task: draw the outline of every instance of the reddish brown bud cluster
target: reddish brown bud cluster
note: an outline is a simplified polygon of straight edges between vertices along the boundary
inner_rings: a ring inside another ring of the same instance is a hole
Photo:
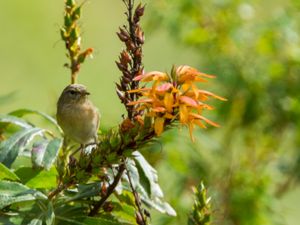
[[[128,114],[128,118],[131,119],[135,116],[134,106],[128,104],[128,103],[136,100],[141,95],[138,93],[129,93],[128,91],[132,90],[137,89],[139,85],[139,81],[134,80],[135,77],[143,73],[142,56],[142,46],[144,43],[144,33],[141,28],[139,23],[141,18],[144,14],[144,7],[140,3],[133,12],[133,8],[134,2],[129,0],[127,1],[124,0],[125,5],[127,6],[127,10],[126,14],[128,23],[128,26],[124,25],[125,26],[119,28],[119,32],[117,34],[120,40],[125,44],[126,48],[121,52],[119,57],[119,61],[115,61],[118,68],[122,73],[122,77],[120,79],[120,83],[115,84],[117,85],[116,91],[121,101],[125,106],[127,110]]]

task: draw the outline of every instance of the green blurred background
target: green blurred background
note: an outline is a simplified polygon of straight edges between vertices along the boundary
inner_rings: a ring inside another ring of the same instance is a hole
[[[230,0],[154,0],[145,1],[147,8],[143,23],[146,39],[144,50],[144,63],[146,71],[168,71],[172,65],[188,64],[204,72],[217,75],[217,79],[203,85],[203,89],[210,90],[229,99],[227,103],[212,102],[216,107],[216,111],[205,114],[223,126],[217,129],[197,130],[195,143],[191,142],[185,129],[169,131],[162,137],[160,142],[142,151],[158,170],[160,183],[165,193],[166,198],[177,211],[178,217],[172,218],[152,212],[152,224],[185,224],[193,202],[191,187],[204,180],[212,199],[214,224],[237,225],[262,225],[269,224],[298,225],[300,220],[299,208],[300,204],[299,173],[300,167],[300,91],[299,87],[300,83],[300,4],[298,0],[252,0],[248,1]],[[69,72],[63,65],[67,60],[63,43],[60,39],[59,29],[63,18],[63,0],[42,1],[0,0],[0,113],[6,113],[19,108],[35,109],[54,115],[56,101],[62,89],[68,84],[70,79]],[[94,59],[84,62],[78,81],[88,86],[93,101],[100,109],[102,116],[102,128],[107,129],[118,124],[122,119],[121,115],[125,112],[116,95],[114,83],[120,75],[114,63],[123,47],[115,34],[119,26],[125,22],[123,1],[109,1],[89,0],[83,8],[82,25],[83,48],[92,46],[95,50]]]

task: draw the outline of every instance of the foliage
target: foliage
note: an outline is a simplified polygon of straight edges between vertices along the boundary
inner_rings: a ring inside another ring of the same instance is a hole
[[[121,53],[117,65],[122,73],[117,89],[117,94],[127,110],[127,116],[118,127],[113,128],[99,135],[99,143],[92,143],[81,150],[77,155],[73,145],[63,134],[55,119],[41,112],[28,109],[20,109],[5,115],[0,115],[0,135],[1,139],[0,148],[0,208],[1,222],[8,224],[128,224],[149,224],[150,214],[148,210],[152,208],[164,214],[171,216],[176,216],[176,212],[164,199],[164,195],[159,185],[157,172],[140,152],[144,146],[154,141],[162,132],[175,126],[178,122],[189,127],[191,136],[194,124],[204,127],[203,121],[215,126],[216,124],[202,116],[203,109],[213,109],[209,105],[203,102],[212,97],[222,100],[224,99],[210,92],[197,88],[195,83],[204,81],[203,77],[212,77],[187,66],[174,67],[169,77],[166,73],[154,72],[145,73],[142,62],[142,45],[144,41],[144,35],[140,25],[140,19],[144,13],[144,7],[140,4],[135,7],[133,0],[122,0],[126,7],[126,14],[128,25],[121,27],[118,36],[126,48]],[[78,6],[75,0],[65,0],[64,17],[64,23],[61,29],[61,38],[65,43],[70,64],[66,65],[71,69],[71,83],[76,83],[80,66],[92,52],[91,47],[81,53],[80,39],[80,32],[78,21],[81,15],[81,9],[82,5]],[[194,208],[194,213],[202,213],[208,203],[205,199],[205,191],[202,186],[196,194],[197,198]],[[39,116],[53,126],[46,129],[35,125],[29,117],[31,115]],[[149,89],[139,87],[140,81],[147,81],[154,80]],[[163,85],[158,85],[161,80],[155,79],[162,75],[165,79]],[[144,105],[143,96],[149,97]],[[202,220],[199,216],[195,216],[195,221]],[[208,217],[210,213],[205,212],[204,219]],[[205,200],[205,206],[199,205],[197,201],[202,204]]]
[[[219,138],[218,144],[212,145],[203,134],[198,139],[198,148],[191,146],[187,157],[187,162],[194,161],[195,165],[206,164],[195,169],[187,169],[186,174],[190,175],[192,180],[200,176],[206,177],[208,185],[213,187],[218,199],[217,207],[214,216],[216,224],[273,224],[281,220],[274,208],[277,197],[282,196],[299,183],[299,130],[300,107],[298,100],[300,96],[299,87],[299,71],[300,67],[299,42],[299,2],[294,0],[272,2],[266,1],[243,1],[231,0],[227,1],[177,0],[156,0],[150,5],[151,13],[148,24],[149,29],[167,28],[176,43],[191,47],[198,55],[201,68],[206,68],[209,73],[218,75],[217,81],[220,85],[214,86],[231,102],[215,112],[225,120],[222,124],[224,128],[209,134]],[[177,184],[183,183],[181,179]]]
[[[190,215],[188,224],[191,225],[209,225],[210,222],[211,212],[210,198],[207,198],[207,191],[202,182],[197,189],[195,187],[194,189],[194,193],[196,197],[193,208],[193,212]]]

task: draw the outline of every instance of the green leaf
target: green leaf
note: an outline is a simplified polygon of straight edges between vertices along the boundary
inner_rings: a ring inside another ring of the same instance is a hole
[[[30,225],[42,225],[43,223],[42,219],[38,218],[36,218],[32,220],[27,224]]]
[[[44,169],[49,170],[55,161],[58,155],[60,149],[62,145],[62,140],[58,138],[53,138],[55,139],[48,141],[50,140],[45,139],[34,143],[32,148],[31,155],[31,159],[33,166],[38,168],[41,167],[46,168]]]
[[[136,163],[136,166],[138,170],[140,178],[140,182],[143,186],[147,192],[149,196],[154,197],[162,198],[163,197],[163,193],[158,183],[158,179],[157,172],[147,161],[139,152],[135,151],[134,153],[133,151],[133,156]]]
[[[31,153],[31,162],[34,168],[42,168],[43,166],[43,158],[45,154],[47,147],[50,141],[46,139],[45,139],[38,141],[34,143],[33,142]]]
[[[20,215],[23,219],[21,223],[18,224],[34,224],[32,225],[39,224],[37,225],[42,224],[50,225],[54,224],[55,217],[54,210],[53,206],[51,201],[38,199],[33,203],[29,209],[30,210],[24,210],[24,208],[19,207],[23,210],[20,210]]]
[[[55,188],[56,186],[56,178],[58,174],[54,166],[49,171],[43,170],[38,173],[26,183],[27,186],[31,188],[42,189],[48,189]]]
[[[144,195],[141,196],[143,202],[150,207],[151,207],[162,213],[164,213],[170,216],[175,216],[177,215],[176,212],[169,203],[163,201],[159,198],[157,198],[151,199]]]
[[[30,167],[20,167],[22,168],[18,168],[15,172],[16,175],[20,178],[22,183],[24,184],[26,183],[31,179],[38,175],[41,171],[41,169],[37,169]]]
[[[14,181],[19,181],[20,179],[17,175],[8,168],[1,163],[0,164],[0,177],[1,181],[3,179],[8,179]]]
[[[46,147],[46,149],[42,162],[42,164],[46,170],[49,170],[52,165],[55,161],[58,155],[60,149],[62,145],[62,140],[58,138],[55,138],[49,142]]]
[[[55,168],[56,167],[53,167],[48,171],[40,169],[36,169],[31,167],[22,167],[15,171],[16,175],[20,178],[22,183],[26,184],[28,187],[33,188],[50,189],[56,187],[56,180],[57,172]]]
[[[78,193],[74,196],[66,200],[66,202],[74,201],[79,200],[85,198],[93,197],[95,196],[99,196],[99,195],[101,191],[101,187],[100,183],[92,183],[90,184],[82,184],[78,185]]]
[[[146,205],[155,209],[162,213],[172,216],[176,216],[176,212],[167,202],[163,201],[163,194],[160,187],[158,183],[157,174],[156,170],[153,168],[139,152],[133,152],[135,161],[132,160],[128,160],[127,167],[130,173],[134,187],[140,195],[141,199]],[[149,183],[149,187],[150,191],[146,190],[145,184]]]
[[[47,199],[47,196],[40,192],[29,188],[19,183],[15,182],[5,181],[1,180],[0,183],[0,209],[5,207],[14,203],[29,201],[30,201],[38,199]]]
[[[25,149],[27,145],[35,136],[40,135],[44,132],[44,130],[39,128],[27,128],[29,129],[25,129],[21,130],[13,135],[8,139],[0,143],[0,162],[1,162],[8,167],[10,167],[20,152],[21,152]]]
[[[11,115],[18,117],[23,117],[24,115],[33,114],[41,116],[47,120],[49,122],[55,126],[59,131],[62,135],[63,132],[57,122],[54,118],[42,112],[36,110],[24,109],[20,109],[9,113]]]
[[[89,217],[79,217],[78,220],[82,222],[84,223],[82,224],[89,225],[120,225],[120,222],[113,218],[101,218],[97,217],[99,218]]]
[[[77,221],[79,220],[75,218],[71,218],[62,216],[56,216],[56,220],[59,221],[60,221],[62,222],[57,224],[72,225],[85,225],[85,223]]]
[[[0,122],[3,123],[10,123],[21,127],[26,129],[31,128],[32,128],[32,125],[31,125],[26,121],[17,117],[10,115],[0,115]]]
[[[116,196],[120,202],[121,203],[127,204],[127,205],[131,206],[135,206],[135,200],[133,194],[129,191],[124,190],[122,193]]]
[[[78,215],[82,215],[82,213],[87,211],[88,209],[88,208],[82,205],[80,206],[77,205],[79,204],[73,204],[73,205],[65,203],[64,198],[58,198],[54,205],[55,213],[55,220],[58,221],[60,220],[65,221],[67,218],[67,220],[71,220],[73,219],[77,222],[79,222],[75,219],[73,218],[78,217]],[[56,223],[59,224],[69,224],[64,222],[65,223]],[[81,222],[80,224],[82,224]]]
[[[124,203],[115,203],[118,207],[114,206],[114,210],[112,212],[113,215],[118,219],[119,223],[124,224],[136,224],[136,218],[135,216],[136,210],[134,206],[128,205]]]
[[[55,216],[53,206],[51,202],[48,203],[48,204],[46,216],[45,220],[46,224],[46,225],[50,225],[54,224],[55,218]]]
[[[70,225],[120,225],[120,223],[116,220],[112,220],[104,218],[84,217],[80,217],[70,218],[61,216],[57,216],[56,218],[61,221],[63,221],[64,222],[59,224]]]

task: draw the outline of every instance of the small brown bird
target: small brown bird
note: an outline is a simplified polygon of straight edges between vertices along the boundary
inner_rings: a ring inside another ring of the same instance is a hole
[[[81,146],[83,149],[85,145],[93,143],[97,143],[98,138],[97,133],[99,126],[99,111],[92,103],[88,98],[89,93],[84,85],[78,84],[71,84],[64,89],[57,103],[57,113],[56,115],[58,124],[60,125],[64,132],[66,136],[70,138],[76,142],[81,144]]]

